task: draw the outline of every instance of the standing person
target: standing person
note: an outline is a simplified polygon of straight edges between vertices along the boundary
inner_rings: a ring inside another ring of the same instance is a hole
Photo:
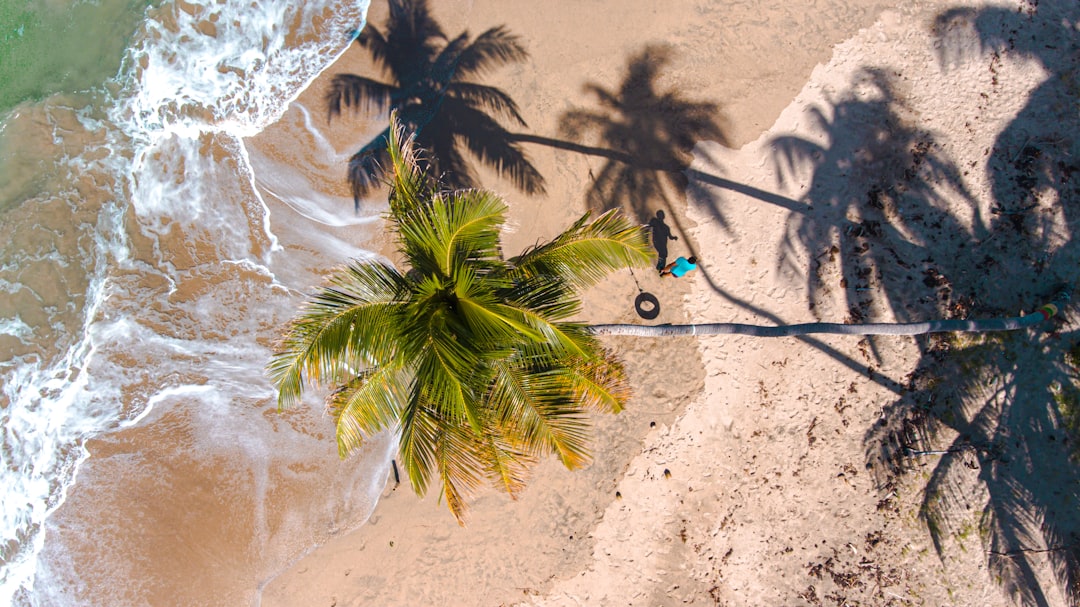
[[[697,268],[697,259],[695,255],[688,258],[680,256],[674,261],[667,265],[659,272],[660,276],[672,275],[677,278]]]

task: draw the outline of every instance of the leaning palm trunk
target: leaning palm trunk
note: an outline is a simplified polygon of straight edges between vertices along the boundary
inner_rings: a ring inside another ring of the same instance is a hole
[[[781,337],[811,334],[874,335],[915,335],[948,332],[985,332],[1012,331],[1032,327],[1057,314],[1060,304],[1051,303],[1041,307],[1030,315],[1000,319],[938,320],[914,323],[874,323],[864,324],[808,323],[779,326],[767,326],[732,323],[721,323],[678,325],[671,324],[651,326],[624,324],[591,325],[587,328],[595,335],[625,335],[645,337],[660,337],[664,336],[736,334],[760,337]]]

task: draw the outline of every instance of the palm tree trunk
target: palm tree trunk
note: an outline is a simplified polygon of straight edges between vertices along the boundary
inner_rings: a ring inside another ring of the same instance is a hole
[[[1032,327],[1057,314],[1060,304],[1046,304],[1030,315],[1000,319],[952,320],[938,320],[915,323],[879,323],[859,324],[811,323],[777,326],[769,326],[728,323],[677,325],[666,324],[653,326],[625,324],[592,325],[587,328],[595,335],[625,335],[645,337],[660,337],[664,336],[736,334],[760,337],[784,337],[816,333],[850,335],[915,335],[946,332],[985,332],[1012,331]]]

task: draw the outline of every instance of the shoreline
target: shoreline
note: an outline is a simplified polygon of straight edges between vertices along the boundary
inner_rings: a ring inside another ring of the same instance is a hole
[[[1050,549],[1080,531],[1068,514],[1080,495],[1065,388],[1080,388],[1074,362],[1080,331],[1064,312],[1045,333],[924,338],[836,336],[767,339],[750,337],[602,338],[625,363],[634,394],[624,413],[593,418],[593,462],[571,472],[552,459],[540,462],[516,501],[487,488],[477,495],[461,528],[435,494],[421,499],[394,482],[390,436],[373,437],[360,455],[341,462],[318,393],[296,410],[278,414],[254,360],[262,357],[302,296],[296,278],[318,277],[348,257],[396,256],[381,223],[386,195],[374,192],[355,215],[344,169],[355,147],[381,129],[386,116],[360,113],[327,119],[323,96],[335,73],[375,74],[366,53],[353,43],[297,96],[275,124],[243,142],[265,207],[279,243],[265,273],[214,255],[212,243],[192,240],[183,228],[155,237],[133,235],[133,249],[178,259],[184,270],[145,334],[165,341],[213,333],[213,344],[180,379],[207,389],[168,395],[136,425],[87,443],[91,455],[58,515],[48,521],[41,594],[77,602],[289,606],[431,605],[520,607],[833,604],[1001,606],[1037,602],[1067,606],[1073,552]],[[432,0],[430,9],[449,38],[503,24],[528,47],[529,59],[476,77],[515,99],[528,127],[516,128],[548,191],[529,197],[487,169],[477,168],[478,182],[508,201],[507,256],[561,231],[588,209],[611,203],[672,237],[658,256],[698,255],[700,269],[678,280],[638,271],[618,273],[585,293],[582,320],[591,324],[876,322],[1014,315],[1044,302],[1052,282],[1080,283],[1080,253],[1073,251],[1070,177],[1080,156],[1080,115],[1075,110],[1079,9],[1058,0],[979,0],[963,6],[943,0],[682,1],[663,8],[646,0]],[[170,317],[172,305],[195,318],[203,301],[219,304],[219,322]],[[654,297],[660,314],[645,321],[634,310],[642,294]],[[230,351],[229,334],[246,331],[252,343],[242,354]],[[374,0],[367,21],[381,28],[387,13],[382,0]],[[204,151],[216,160],[223,144],[207,135]],[[1013,209],[1013,197],[1028,194],[1032,207]]]

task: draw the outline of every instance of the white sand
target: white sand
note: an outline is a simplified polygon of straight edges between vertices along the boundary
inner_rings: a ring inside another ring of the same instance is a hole
[[[969,505],[951,519],[957,528],[940,559],[918,511],[926,478],[938,460],[926,457],[923,470],[896,477],[873,458],[869,434],[921,360],[912,338],[821,337],[812,340],[709,337],[650,340],[614,337],[610,342],[626,360],[637,393],[624,414],[596,420],[595,464],[572,473],[546,461],[518,502],[491,491],[477,498],[462,529],[432,495],[423,500],[390,483],[369,524],[314,551],[265,585],[261,605],[798,605],[1009,605],[1008,588],[996,583],[977,530],[985,493],[973,488]],[[973,203],[932,176],[926,178],[940,212],[956,217],[959,231],[919,245],[946,256],[951,242],[975,242],[976,223],[991,218],[986,153],[1047,72],[1023,57],[978,55],[943,66],[930,27],[935,16],[952,5],[943,1],[857,3],[680,2],[670,6],[644,1],[542,2],[465,0],[438,4],[435,11],[449,34],[504,24],[524,38],[533,57],[528,64],[494,73],[489,81],[517,98],[533,132],[556,137],[558,115],[571,108],[595,108],[595,99],[581,89],[587,81],[615,91],[628,58],[652,41],[670,44],[675,57],[656,85],[690,99],[720,102],[733,148],[702,141],[695,150],[693,169],[768,194],[744,195],[699,176],[668,217],[682,239],[670,245],[677,256],[690,248],[703,259],[702,270],[679,282],[648,276],[617,276],[588,296],[588,319],[598,322],[638,322],[630,304],[639,287],[660,297],[663,313],[656,322],[843,322],[850,316],[837,260],[829,261],[828,248],[847,222],[859,222],[858,204],[878,177],[902,177],[914,161],[909,148],[884,157],[858,133],[874,132],[884,117],[932,136],[936,152],[960,167]],[[540,148],[528,148],[549,183],[549,196],[531,200],[490,176],[491,186],[511,200],[517,231],[509,237],[511,251],[562,228],[582,211],[587,177],[603,160]],[[817,172],[802,164],[779,177],[776,137],[794,137],[824,146]],[[888,321],[900,316],[874,274],[860,293],[868,319]],[[892,104],[882,103],[883,91],[866,77],[875,68],[892,82]],[[798,242],[799,226],[824,238],[809,252]],[[353,71],[365,63],[357,50],[343,58],[340,71]],[[1047,589],[1055,585],[1045,567],[1035,573]],[[806,273],[820,275],[812,296]],[[1052,592],[1052,605],[1069,602]]]

